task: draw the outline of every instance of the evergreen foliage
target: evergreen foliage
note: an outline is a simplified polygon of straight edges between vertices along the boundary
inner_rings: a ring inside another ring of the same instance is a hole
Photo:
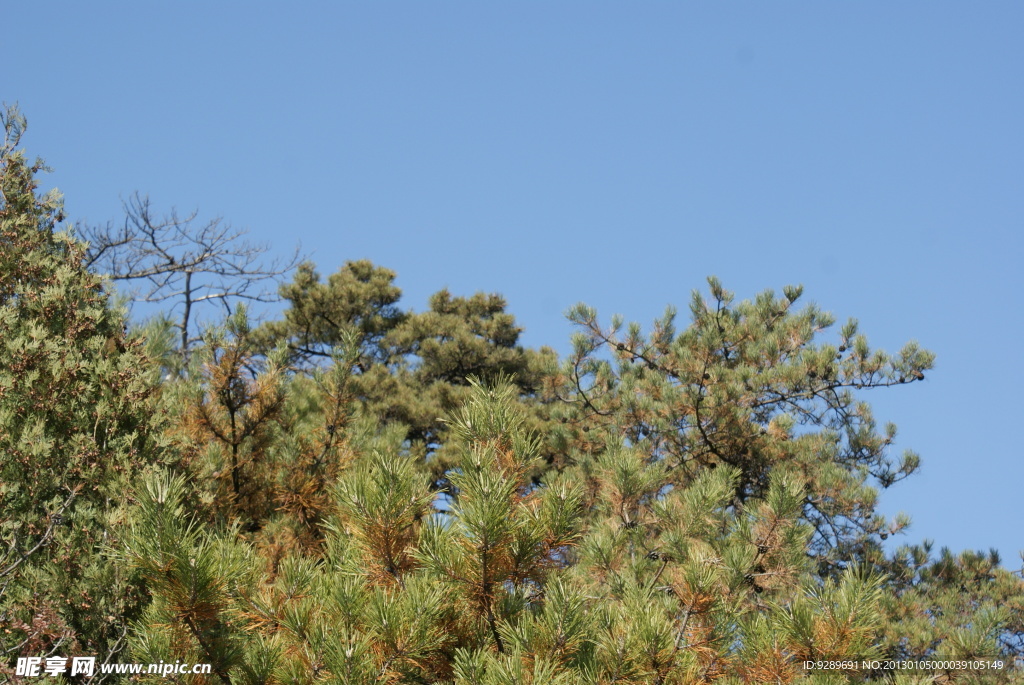
[[[673,482],[685,485],[704,470],[730,465],[740,471],[731,503],[739,509],[752,497],[764,497],[773,474],[787,473],[807,481],[802,517],[813,527],[810,549],[825,572],[856,559],[879,562],[880,540],[905,528],[907,520],[887,521],[875,512],[877,487],[887,488],[916,471],[920,459],[910,451],[896,461],[887,454],[897,430],[891,423],[879,430],[869,406],[854,391],[917,382],[932,365],[933,355],[911,342],[895,357],[871,349],[853,320],[840,328],[838,346],[814,340],[833,323],[831,316],[812,305],[796,309],[801,289],[789,286],[781,298],[768,290],[752,301],[739,302],[712,277],[710,303],[695,292],[690,307],[693,324],[678,333],[671,308],[646,337],[635,323],[625,328],[618,317],[607,330],[601,327],[593,310],[580,304],[569,315],[581,328],[554,392],[572,408],[566,414],[573,442],[582,453],[596,450],[608,440],[627,441],[670,470]],[[599,355],[605,349],[613,359]]]
[[[985,655],[994,654],[1024,656],[1024,595],[1022,591],[1021,572],[1013,573],[1001,567],[998,553],[994,549],[988,553],[966,551],[956,555],[947,549],[941,549],[938,559],[932,558],[930,542],[919,545],[903,546],[896,552],[889,566],[891,593],[883,604],[887,620],[885,638],[892,654],[910,660],[926,658],[933,654],[945,657],[956,654]]]
[[[312,263],[306,262],[300,265],[292,282],[281,287],[280,294],[289,304],[282,320],[267,323],[261,332],[269,348],[281,341],[286,341],[295,361],[302,364],[329,363],[338,348],[348,344],[354,335],[359,353],[357,365],[361,372],[367,372],[371,364],[387,362],[389,355],[383,337],[407,317],[397,306],[402,291],[393,284],[395,273],[363,260],[347,263],[324,284]]]
[[[31,164],[17,147],[26,122],[14,107],[2,114],[5,136],[0,154],[0,565],[0,647],[5,663],[13,657],[88,653],[116,656],[123,647],[129,619],[137,615],[144,596],[141,586],[125,567],[110,564],[105,552],[121,545],[120,525],[127,515],[127,487],[155,458],[151,433],[159,418],[153,414],[150,366],[139,341],[127,338],[120,313],[112,309],[100,279],[81,266],[85,247],[57,229],[63,218],[62,200],[55,191],[40,196],[36,176],[46,169],[40,160]]]
[[[765,492],[734,504],[741,471],[732,464],[704,470],[688,484],[675,483],[669,465],[650,459],[638,446],[612,445],[537,484],[531,477],[539,442],[525,430],[527,411],[517,399],[518,389],[506,380],[491,386],[472,384],[469,401],[449,419],[454,460],[448,497],[435,501],[426,470],[401,447],[400,434],[352,436],[355,458],[342,469],[333,494],[335,507],[319,550],[295,548],[269,565],[260,547],[235,528],[221,528],[202,541],[189,537],[200,528],[177,512],[165,522],[143,505],[134,549],[145,550],[161,528],[175,525],[170,551],[135,551],[139,568],[191,568],[184,588],[153,582],[156,612],[145,618],[135,650],[148,660],[203,657],[240,682],[668,683],[729,682],[860,682],[877,675],[853,668],[825,676],[802,671],[803,661],[1013,655],[1018,648],[1006,641],[1021,617],[1019,607],[992,607],[993,588],[979,588],[985,607],[937,594],[942,578],[974,556],[901,579],[897,595],[893,579],[861,564],[822,579],[807,552],[815,531],[803,513],[807,479],[781,471],[771,476]],[[1019,604],[1021,580],[1002,570],[999,591]],[[946,622],[912,625],[945,606],[962,608]],[[173,502],[160,511],[175,511],[185,496],[180,487],[174,496],[148,496]],[[199,636],[215,638],[225,653],[207,650]],[[964,671],[953,678],[968,683],[975,675]]]
[[[253,328],[240,306],[181,355],[175,321],[154,319],[137,338],[128,337],[98,278],[83,268],[84,248],[56,229],[62,212],[56,196],[37,196],[34,175],[43,168],[15,150],[24,122],[12,109],[4,119],[0,256],[0,641],[7,671],[19,655],[97,654],[102,661],[210,663],[211,675],[174,674],[174,682],[252,685],[431,683],[494,685],[529,683],[1008,683],[1021,672],[804,670],[804,661],[1024,658],[1024,581],[993,554],[932,552],[929,542],[885,554],[883,541],[906,530],[907,518],[886,519],[876,510],[877,494],[918,470],[916,454],[890,455],[896,427],[876,423],[863,392],[922,381],[934,357],[912,342],[895,355],[872,350],[853,320],[828,339],[833,318],[813,305],[798,306],[799,287],[738,302],[715,278],[691,299],[689,324],[681,328],[672,309],[647,332],[616,317],[605,327],[584,304],[569,313],[579,328],[567,359],[519,345],[520,329],[499,295],[435,293],[426,312],[402,310],[394,273],[367,261],[349,262],[325,281],[306,263],[280,292],[289,305],[282,318]]]
[[[446,427],[443,417],[466,401],[470,377],[493,379],[503,374],[512,377],[523,399],[538,399],[547,369],[554,364],[555,355],[550,349],[530,350],[518,345],[521,332],[513,316],[505,311],[506,301],[499,295],[478,293],[466,299],[442,290],[430,297],[427,312],[402,311],[398,305],[402,293],[394,283],[395,273],[364,260],[347,263],[324,283],[311,264],[301,265],[293,282],[282,287],[281,295],[288,304],[283,320],[265,323],[254,335],[266,351],[285,341],[292,365],[302,369],[329,364],[341,349],[354,352],[351,387],[365,414],[373,416],[379,423],[403,425],[408,440],[422,456],[432,456],[444,447]],[[435,463],[436,487],[446,487],[444,475],[449,463],[442,453]],[[547,418],[546,409],[538,408],[531,418],[531,426],[539,432]]]

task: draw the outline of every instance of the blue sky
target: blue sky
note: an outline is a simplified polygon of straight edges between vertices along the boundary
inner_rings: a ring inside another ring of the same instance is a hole
[[[150,195],[156,208],[199,209],[203,217],[223,216],[285,255],[299,240],[325,276],[350,259],[367,258],[397,271],[404,304],[421,310],[429,294],[445,286],[460,295],[480,290],[502,292],[525,332],[524,343],[567,350],[571,331],[563,312],[578,300],[647,324],[672,303],[685,310],[690,293],[714,273],[742,298],[795,282],[841,322],[855,316],[874,345],[893,350],[913,338],[939,355],[926,382],[867,395],[879,418],[900,425],[899,444],[923,455],[922,473],[884,494],[883,511],[911,513],[914,523],[904,542],[929,538],[955,549],[996,547],[1014,568],[1022,548],[1024,461],[1017,438],[1024,365],[1015,350],[1024,332],[1021,302],[1024,216],[1024,4],[1004,2],[716,3],[425,3],[53,2],[5,7],[0,99],[19,102],[31,125],[24,144],[56,169],[47,181],[64,191],[69,217],[97,222],[119,217],[121,199],[137,190]]]

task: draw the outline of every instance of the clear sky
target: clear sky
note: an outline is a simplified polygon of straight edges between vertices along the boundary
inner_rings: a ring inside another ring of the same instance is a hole
[[[307,2],[100,2],[9,3],[2,12],[0,99],[19,102],[30,123],[24,144],[55,167],[48,181],[64,191],[69,217],[99,222],[119,217],[121,197],[148,192],[157,208],[199,209],[203,217],[223,216],[285,255],[299,240],[325,276],[350,259],[367,258],[397,271],[405,306],[423,309],[429,294],[443,287],[467,295],[478,290],[502,292],[525,332],[524,344],[567,350],[571,331],[563,312],[578,300],[647,324],[672,303],[685,310],[690,292],[714,273],[741,298],[794,282],[840,321],[856,316],[873,344],[892,350],[913,338],[938,354],[936,369],[922,383],[869,394],[878,418],[899,424],[898,448],[915,448],[924,458],[920,475],[884,493],[883,510],[909,512],[915,522],[903,542],[929,538],[955,549],[997,547],[1013,568],[1024,545],[1024,460],[1019,438],[1024,380],[1021,353],[1024,238],[1024,4],[1017,2],[674,2]]]

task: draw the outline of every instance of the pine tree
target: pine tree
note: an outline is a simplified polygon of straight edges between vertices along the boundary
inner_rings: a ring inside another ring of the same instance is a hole
[[[148,578],[154,599],[132,644],[139,660],[206,660],[221,680],[251,683],[377,682],[540,683],[552,682],[693,683],[732,678],[734,682],[801,682],[801,659],[837,659],[853,653],[870,659],[881,634],[880,579],[853,569],[822,585],[810,572],[805,550],[812,528],[800,519],[804,481],[775,477],[764,498],[752,497],[742,512],[730,506],[741,473],[734,466],[706,472],[688,486],[673,486],[664,465],[647,461],[637,449],[611,445],[577,473],[565,472],[539,484],[528,477],[537,456],[537,438],[529,433],[516,386],[506,383],[472,386],[468,402],[449,419],[456,461],[449,498],[432,513],[429,480],[393,435],[388,445],[375,436],[342,471],[334,493],[336,509],[319,550],[294,549],[269,568],[258,549],[237,529],[205,530],[181,508],[186,494],[182,480],[154,480],[138,496],[142,505],[127,557]],[[851,671],[840,682],[858,682]]]
[[[887,615],[884,649],[889,658],[910,660],[964,658],[1001,658],[1011,663],[1024,656],[1024,582],[1021,571],[1014,573],[1001,566],[999,554],[993,549],[988,553],[969,551],[956,554],[945,548],[933,559],[931,542],[920,545],[901,546],[893,556],[888,567],[891,594],[887,596],[884,607]]]
[[[340,473],[353,458],[346,436],[357,416],[351,384],[358,353],[354,340],[326,367],[314,367],[303,373],[288,373],[283,363],[288,354],[283,345],[265,355],[260,354],[255,332],[250,329],[245,308],[241,307],[219,326],[208,328],[194,352],[189,370],[180,376],[169,375],[161,397],[172,420],[166,438],[180,456],[183,471],[194,485],[186,492],[196,514],[212,526],[238,526],[250,542],[254,542],[272,566],[298,547],[309,552],[321,548],[324,526],[335,506],[330,492]]]
[[[151,483],[146,492],[174,492],[167,505],[141,507],[129,548],[130,566],[147,577],[154,600],[131,644],[140,660],[209,659],[219,679],[251,683],[382,682],[497,683],[856,683],[888,676],[855,667],[826,674],[803,671],[803,661],[1019,655],[1021,582],[989,557],[947,555],[935,563],[914,547],[887,560],[879,542],[905,523],[884,521],[874,511],[874,487],[894,484],[917,468],[914,454],[894,463],[886,453],[895,429],[877,430],[869,408],[853,392],[920,379],[932,356],[911,344],[895,358],[871,351],[852,323],[842,329],[838,348],[813,340],[832,320],[814,307],[790,312],[799,290],[737,304],[712,281],[713,306],[695,297],[693,326],[677,334],[668,316],[646,337],[636,328],[603,330],[585,307],[573,313],[585,330],[564,369],[529,385],[501,377],[518,333],[499,301],[438,296],[424,315],[410,314],[373,343],[375,350],[406,350],[360,369],[368,339],[356,328],[340,329],[321,363],[289,372],[255,352],[267,343],[236,319],[196,354],[206,363],[172,384],[182,390],[180,426],[191,426],[190,479],[174,487]],[[429,459],[412,432],[407,403],[421,401],[438,412],[449,403],[448,419],[434,419]],[[241,481],[252,489],[251,507],[228,491],[227,458],[237,442]],[[943,673],[944,682],[996,682],[997,674]],[[457,378],[469,367],[488,372],[491,383]],[[228,440],[233,411],[236,426],[253,426],[241,441]],[[913,673],[892,682],[921,682],[935,673]],[[427,399],[431,387],[449,393],[445,402]],[[197,497],[204,505],[185,516],[185,502]]]
[[[283,341],[287,343],[294,363],[303,366],[329,364],[340,349],[352,347],[353,339],[358,353],[356,365],[360,372],[366,372],[372,364],[385,362],[389,355],[382,339],[406,318],[406,314],[396,306],[402,292],[394,283],[395,273],[364,260],[347,263],[324,283],[312,263],[306,262],[300,265],[292,282],[281,287],[280,294],[289,304],[283,320],[268,322],[258,332],[266,349],[271,349]]]
[[[431,574],[445,582],[469,609],[459,620],[467,623],[459,632],[467,633],[470,648],[485,646],[503,654],[507,649],[498,627],[523,611],[535,595],[541,593],[551,571],[565,565],[579,536],[578,521],[581,514],[582,490],[567,484],[537,489],[527,477],[537,456],[538,442],[524,430],[523,410],[516,402],[517,388],[506,380],[490,389],[475,384],[472,398],[452,419],[453,436],[460,456],[450,477],[453,495],[447,518],[435,518],[424,529],[417,555]]]
[[[264,352],[285,341],[291,354],[291,364],[300,369],[331,365],[333,357],[354,345],[357,352],[350,389],[360,401],[364,414],[375,416],[379,423],[405,426],[407,438],[424,458],[431,457],[443,446],[446,427],[442,417],[466,401],[470,376],[491,380],[502,375],[513,377],[522,398],[538,398],[546,370],[553,364],[554,354],[550,349],[528,350],[519,345],[521,330],[499,295],[478,293],[470,297],[454,296],[445,289],[431,296],[427,312],[403,311],[398,305],[402,292],[394,285],[395,273],[364,260],[347,263],[324,283],[311,264],[302,264],[293,282],[280,289],[289,306],[283,320],[265,323],[255,334]],[[433,465],[438,487],[445,487],[444,475],[448,462],[442,455]],[[530,425],[538,430],[547,419],[547,410],[536,403]]]
[[[880,541],[908,525],[902,517],[889,522],[875,512],[877,488],[888,488],[916,471],[920,458],[910,451],[896,461],[887,454],[897,429],[890,423],[880,431],[869,406],[856,392],[918,381],[933,364],[933,355],[911,342],[895,357],[871,349],[853,319],[840,329],[838,345],[814,341],[834,323],[831,316],[812,305],[796,310],[801,288],[787,287],[782,299],[767,291],[752,301],[738,302],[712,277],[710,303],[695,291],[691,305],[692,325],[677,332],[674,311],[670,309],[646,337],[635,323],[624,330],[621,318],[615,317],[609,330],[601,327],[593,310],[580,304],[570,317],[582,330],[574,339],[575,349],[562,370],[555,394],[567,404],[565,442],[586,453],[595,450],[608,439],[628,441],[671,470],[673,482],[684,485],[705,470],[729,465],[740,470],[732,502],[739,510],[749,498],[764,496],[773,473],[796,473],[808,483],[802,518],[814,527],[810,547],[824,574],[855,560],[881,561]]]
[[[81,265],[85,247],[57,229],[63,218],[62,200],[55,191],[39,196],[36,175],[46,169],[40,160],[31,164],[17,147],[26,122],[17,110],[9,107],[2,116],[5,136],[0,154],[0,505],[0,649],[7,660],[17,656],[88,654],[113,658],[123,647],[129,621],[137,615],[143,598],[136,578],[107,559],[105,552],[120,545],[119,522],[124,519],[127,485],[155,459],[151,437],[153,387],[140,341],[126,337],[122,316],[111,307],[102,282]]]
[[[264,365],[256,360],[245,308],[242,307],[227,319],[223,328],[207,330],[205,343],[198,352],[199,369],[190,374],[191,381],[180,384],[179,389],[184,409],[181,419],[182,447],[193,454],[189,462],[193,472],[205,482],[211,484],[209,499],[220,521],[242,525],[251,530],[257,530],[271,513],[274,501],[272,495],[277,451],[273,449],[285,394],[285,387],[279,367],[273,360]]]
[[[152,598],[131,636],[131,651],[134,658],[144,663],[173,662],[177,659],[194,663],[210,664],[212,674],[225,685],[232,683],[229,673],[242,663],[244,641],[229,613],[232,585],[246,568],[242,548],[227,537],[212,535],[184,507],[186,485],[183,477],[167,474],[151,474],[135,492],[138,505],[123,551],[124,565],[140,573]]]

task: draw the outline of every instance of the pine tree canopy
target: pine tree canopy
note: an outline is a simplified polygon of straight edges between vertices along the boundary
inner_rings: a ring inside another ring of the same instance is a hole
[[[173,674],[173,682],[260,685],[435,683],[448,685],[770,683],[999,683],[1021,678],[1021,670],[981,671],[964,663],[1024,660],[1024,581],[992,552],[933,550],[930,541],[887,547],[890,536],[907,536],[908,518],[881,515],[877,496],[919,470],[916,453],[891,454],[897,428],[876,422],[868,398],[893,386],[919,383],[933,368],[934,355],[912,342],[894,354],[873,349],[854,320],[839,326],[793,286],[740,301],[715,278],[692,296],[686,323],[671,309],[648,329],[579,304],[568,313],[576,328],[568,356],[520,344],[521,329],[500,294],[435,292],[424,312],[403,308],[394,272],[366,261],[350,261],[324,280],[311,263],[302,264],[280,292],[286,307],[279,318],[254,323],[243,305],[185,345],[170,320],[157,318],[128,331],[104,281],[83,265],[87,248],[64,231],[61,199],[36,189],[42,162],[29,163],[18,147],[25,123],[17,109],[7,109],[0,181],[0,645],[0,683],[11,682],[18,657],[92,655],[109,662],[210,664],[209,675]]]

